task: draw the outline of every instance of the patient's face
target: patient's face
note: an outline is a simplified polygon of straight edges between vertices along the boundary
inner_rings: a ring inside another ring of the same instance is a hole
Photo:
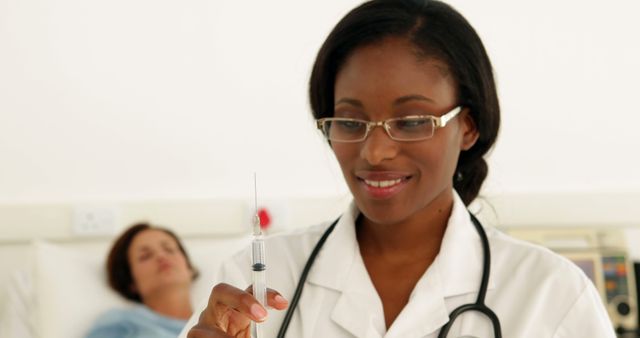
[[[192,272],[188,265],[185,257],[179,248],[178,244],[172,236],[160,230],[150,229],[141,232],[135,236],[129,248],[128,256],[136,290],[144,301],[149,297],[153,297],[164,292],[169,292],[178,288],[189,288],[192,280]]]

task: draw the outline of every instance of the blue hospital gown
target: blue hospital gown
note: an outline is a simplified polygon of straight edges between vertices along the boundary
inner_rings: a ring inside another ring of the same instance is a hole
[[[185,325],[187,321],[170,318],[159,314],[149,309],[148,307],[140,305],[132,308],[111,310],[100,316],[86,337],[87,338],[176,338]]]

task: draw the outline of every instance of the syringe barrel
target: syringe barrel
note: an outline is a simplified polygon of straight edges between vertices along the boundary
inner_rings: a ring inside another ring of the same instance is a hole
[[[264,242],[262,238],[255,238],[252,243],[252,269],[254,285],[253,286],[254,297],[262,304],[266,306],[266,264],[265,255]]]
[[[267,304],[266,297],[266,277],[265,271],[253,271],[253,284],[252,288],[253,290],[253,294],[257,301],[258,301],[266,308]]]
[[[264,240],[260,237],[255,238],[252,242],[252,258],[253,270],[256,271],[264,270],[266,267],[265,251],[264,244]],[[262,267],[256,265],[258,264],[262,265]]]
[[[252,275],[253,283],[252,287],[253,295],[259,303],[260,302],[267,309],[266,280],[266,264],[264,242],[261,236],[254,239],[252,243]],[[262,324],[254,322],[252,324],[252,338],[263,338],[262,329]]]

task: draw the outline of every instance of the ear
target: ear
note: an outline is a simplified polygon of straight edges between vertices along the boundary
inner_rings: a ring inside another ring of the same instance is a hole
[[[462,139],[460,144],[461,146],[461,150],[465,151],[470,149],[477,141],[479,137],[479,132],[476,124],[469,112],[469,108],[465,107],[461,113],[460,119],[461,123],[461,127]]]

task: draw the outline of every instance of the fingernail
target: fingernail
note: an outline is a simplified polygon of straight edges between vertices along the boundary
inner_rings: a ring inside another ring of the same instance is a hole
[[[261,306],[257,304],[253,304],[252,306],[251,304],[250,310],[252,315],[259,320],[264,320],[267,315],[267,313]]]
[[[274,298],[276,302],[281,303],[287,303],[288,301],[286,299],[279,295],[276,295]]]

